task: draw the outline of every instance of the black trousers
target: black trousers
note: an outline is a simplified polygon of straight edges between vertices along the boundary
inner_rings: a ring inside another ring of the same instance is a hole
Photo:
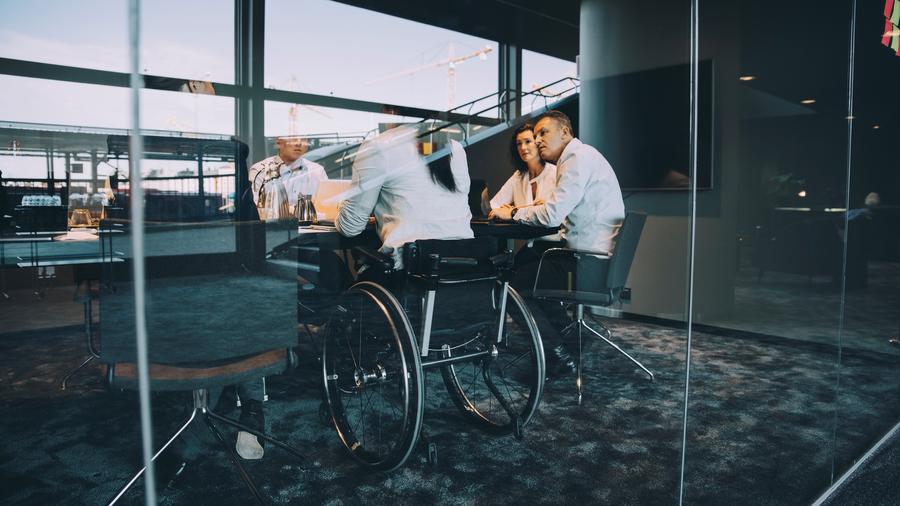
[[[523,295],[538,325],[545,348],[551,348],[561,343],[560,330],[570,323],[570,319],[564,306],[558,302],[539,300],[530,296],[534,286],[541,257],[547,249],[565,247],[565,243],[558,241],[535,241],[531,247],[526,246],[519,250],[515,258],[515,272],[512,282],[513,287]],[[575,267],[573,262],[571,266],[566,260],[546,262],[541,267],[541,277],[540,288],[564,288],[567,277]]]

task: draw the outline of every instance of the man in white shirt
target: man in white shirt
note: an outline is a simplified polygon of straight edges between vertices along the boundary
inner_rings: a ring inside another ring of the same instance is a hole
[[[625,215],[621,192],[616,176],[607,160],[594,148],[574,137],[571,122],[566,115],[558,111],[550,111],[539,118],[534,128],[535,141],[542,158],[548,162],[556,164],[558,176],[556,190],[544,203],[530,207],[497,209],[494,213],[497,217],[545,227],[560,226],[560,236],[565,247],[596,252],[613,252],[614,241]],[[538,322],[548,355],[548,373],[552,376],[574,371],[575,357],[561,341],[557,331],[570,322],[568,316],[559,303],[540,303],[531,299],[529,304]],[[532,289],[541,255],[548,247],[560,247],[561,243],[545,242],[517,256],[517,270],[513,285],[527,292]],[[546,287],[545,280],[551,283],[564,281],[571,270],[567,265],[545,264],[541,279],[542,286]]]
[[[599,252],[611,252],[614,246],[614,239],[624,218],[624,203],[616,176],[607,160],[594,148],[574,137],[570,120],[566,115],[558,111],[550,111],[541,117],[535,125],[534,131],[536,143],[541,156],[546,161],[557,165],[557,186],[555,191],[542,205],[505,209],[494,213],[501,219],[509,219],[535,225],[551,227],[560,226],[560,235],[569,248]]]
[[[249,177],[252,185],[254,202],[258,203],[260,189],[265,182],[278,177],[282,178],[287,192],[289,204],[295,207],[299,195],[313,195],[318,187],[319,181],[329,179],[322,165],[308,160],[302,157],[307,153],[309,146],[307,139],[296,136],[290,137],[280,137],[276,139],[278,154],[255,163],[249,170]]]

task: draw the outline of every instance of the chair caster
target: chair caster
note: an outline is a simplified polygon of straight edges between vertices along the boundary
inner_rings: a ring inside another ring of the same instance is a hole
[[[521,418],[515,416],[512,421],[513,431],[514,436],[517,440],[521,440],[524,438],[523,429],[523,424]]]
[[[580,406],[582,405],[583,397],[582,393],[580,391],[577,395],[577,405]]]
[[[438,464],[438,452],[436,444],[432,442],[429,442],[427,448],[427,460],[428,464],[432,467],[436,467]]]

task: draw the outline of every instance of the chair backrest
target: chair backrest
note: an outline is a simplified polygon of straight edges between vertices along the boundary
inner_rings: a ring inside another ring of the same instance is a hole
[[[614,291],[623,287],[627,281],[628,276],[647,216],[644,212],[637,211],[628,211],[616,238],[616,243],[610,263],[607,279],[607,286]]]
[[[185,232],[180,227],[150,226],[145,228],[146,251],[158,250],[160,257],[149,257],[145,290],[146,324],[148,339],[148,358],[151,365],[151,388],[161,390],[184,390],[228,384],[283,371],[287,366],[288,350],[297,344],[297,276],[247,272],[234,257],[235,228],[244,224],[229,222],[215,227],[204,227]],[[126,256],[123,269],[112,279],[106,277],[99,301],[102,347],[100,360],[110,365],[110,379],[117,387],[130,388],[134,386],[131,376],[118,374],[132,369],[136,360],[134,284],[130,278],[130,259]],[[279,364],[265,359],[264,354],[281,350]],[[167,269],[155,268],[153,259],[169,263]],[[129,240],[130,228],[116,237],[120,241]],[[187,373],[175,374],[173,368]],[[260,360],[247,360],[260,355]],[[185,240],[186,233],[194,240]]]

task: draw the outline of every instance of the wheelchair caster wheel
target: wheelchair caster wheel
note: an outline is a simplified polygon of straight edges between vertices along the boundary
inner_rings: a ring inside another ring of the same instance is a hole
[[[429,466],[436,467],[438,463],[438,454],[437,447],[435,443],[429,443],[427,447],[427,459]]]
[[[319,404],[318,414],[320,422],[327,427],[331,425],[332,421],[329,409],[326,403],[324,401]]]
[[[513,428],[513,433],[514,437],[518,440],[522,440],[524,438],[523,431],[523,424],[521,418],[515,416],[512,422]]]

